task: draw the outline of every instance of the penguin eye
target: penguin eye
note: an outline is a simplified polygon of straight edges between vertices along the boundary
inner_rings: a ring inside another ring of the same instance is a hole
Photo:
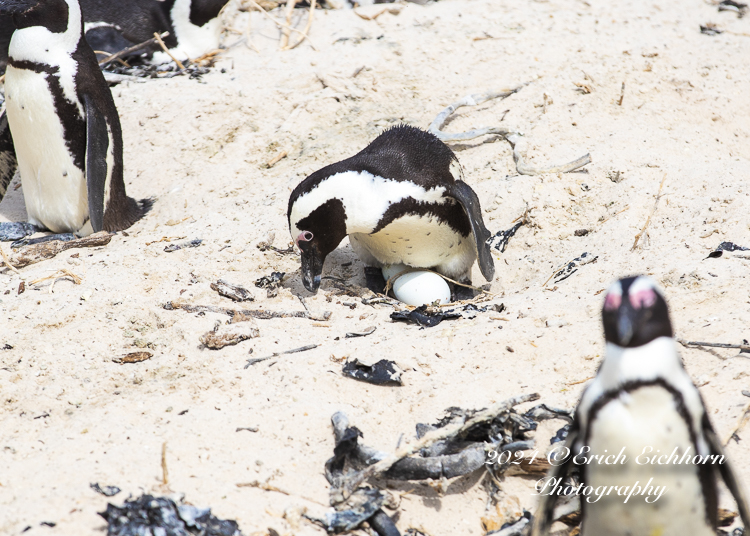
[[[296,240],[296,244],[299,248],[301,242],[307,242],[311,241],[314,237],[313,233],[309,231],[304,231],[299,234],[299,235]]]
[[[614,293],[608,293],[605,299],[604,308],[607,311],[613,311],[619,308],[620,304],[621,306],[622,297],[620,294]]]

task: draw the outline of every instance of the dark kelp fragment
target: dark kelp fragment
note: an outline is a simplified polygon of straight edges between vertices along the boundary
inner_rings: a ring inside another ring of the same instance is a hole
[[[201,245],[203,241],[202,239],[193,239],[195,240],[183,241],[179,242],[168,245],[164,249],[165,252],[173,252],[182,249],[189,248],[193,248],[197,247]]]
[[[367,488],[358,490],[356,494],[351,497],[349,502],[353,503],[351,507],[343,510],[326,513],[325,518],[321,519],[305,515],[305,517],[325,528],[327,532],[338,533],[354,530],[364,522],[370,519],[375,513],[379,511],[385,499],[383,495],[376,489]]]
[[[722,256],[724,251],[732,252],[737,251],[749,251],[750,249],[745,247],[739,246],[731,242],[724,241],[720,244],[713,252],[709,253],[708,258],[718,258]]]
[[[250,291],[242,287],[233,285],[224,280],[220,279],[215,283],[211,283],[210,288],[217,292],[222,296],[229,298],[234,301],[238,302],[245,301],[252,301],[254,298]]]
[[[343,367],[343,374],[348,377],[376,385],[402,385],[401,376],[402,372],[393,361],[383,359],[371,365],[363,364],[356,360],[346,362]]]
[[[259,288],[275,288],[279,286],[285,274],[284,272],[273,272],[268,276],[264,276],[260,278],[255,281],[255,286]]]
[[[113,496],[121,492],[121,488],[114,486],[101,486],[97,483],[91,483],[90,486],[94,491],[103,495],[109,497]]]
[[[569,262],[563,267],[557,270],[552,277],[554,279],[554,283],[558,283],[568,278],[578,271],[581,266],[595,262],[599,258],[587,252],[584,252],[578,257]]]
[[[143,495],[137,499],[126,500],[121,508],[109,503],[105,512],[98,513],[108,522],[107,536],[140,536],[161,534],[165,536],[242,536],[237,523],[232,520],[220,520],[211,514],[210,508],[203,509],[184,504],[177,505],[171,498]]]
[[[399,311],[391,313],[390,318],[395,321],[403,321],[416,324],[423,327],[434,327],[444,320],[448,320],[452,319],[461,318],[461,314],[448,311],[432,311],[428,309],[428,306],[424,305],[410,311]]]
[[[29,236],[37,232],[42,232],[43,230],[30,223],[22,222],[2,222],[0,225],[0,241],[13,241],[22,239],[27,236]]]
[[[487,242],[490,246],[502,253],[505,251],[509,241],[516,233],[526,222],[526,220],[521,220],[508,230],[503,230],[499,231],[493,236],[488,239]]]

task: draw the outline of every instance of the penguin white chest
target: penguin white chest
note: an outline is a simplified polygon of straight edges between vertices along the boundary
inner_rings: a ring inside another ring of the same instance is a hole
[[[84,171],[76,166],[65,139],[65,130],[56,109],[47,74],[24,69],[18,69],[9,65],[6,72],[6,108],[22,181],[28,218],[30,222],[54,232],[74,232],[82,228],[89,216],[87,190]]]
[[[439,221],[436,216],[428,215],[407,215],[394,220],[381,230],[373,234],[357,233],[350,234],[350,241],[353,249],[365,263],[375,265],[403,264],[419,268],[432,268],[452,278],[461,278],[467,275],[476,257],[472,236],[463,236],[448,225]]]
[[[686,534],[705,536],[713,534],[706,521],[705,503],[697,466],[690,463],[674,463],[688,453],[691,460],[697,454],[692,443],[688,424],[678,410],[673,394],[659,386],[648,386],[621,395],[604,406],[590,423],[589,445],[591,449],[589,455],[616,455],[624,448],[625,461],[620,460],[610,464],[593,461],[586,466],[586,484],[594,488],[629,487],[639,486],[644,491],[651,485],[650,495],[634,493],[626,504],[627,492],[624,496],[617,490],[604,494],[595,502],[587,503],[582,532],[584,536],[615,535],[619,536],[638,535],[682,536]],[[672,454],[678,456],[670,463],[657,463],[667,461]],[[665,487],[658,499],[658,487]]]

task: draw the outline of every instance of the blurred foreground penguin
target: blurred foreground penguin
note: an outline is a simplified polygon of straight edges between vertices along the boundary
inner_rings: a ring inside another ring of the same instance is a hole
[[[570,452],[536,487],[541,494],[532,536],[549,534],[556,498],[565,488],[579,496],[581,504],[581,535],[586,536],[712,536],[716,534],[718,507],[716,477],[720,474],[735,500],[746,531],[750,528],[750,516],[742,490],[712,426],[700,394],[687,373],[677,352],[666,302],[651,278],[641,276],[622,279],[614,283],[607,292],[602,313],[606,343],[606,355],[593,382],[586,388],[578,405],[566,444]],[[566,478],[574,467],[580,468],[580,485],[568,487]]]
[[[306,289],[314,293],[318,290],[325,259],[348,234],[354,250],[367,266],[379,267],[401,264],[417,268],[430,268],[453,279],[468,283],[472,265],[478,257],[482,275],[489,281],[494,277],[494,264],[486,240],[491,236],[483,221],[479,201],[474,191],[462,179],[461,168],[452,150],[431,134],[413,127],[401,125],[386,130],[361,152],[350,158],[328,166],[310,175],[293,190],[288,204],[288,216],[290,232],[301,252],[302,281]]]
[[[0,12],[10,14],[16,29],[12,36],[5,82],[6,112],[0,118],[0,201],[17,167],[20,171],[29,223],[56,233],[75,233],[81,236],[102,230],[113,231],[128,228],[148,210],[151,201],[138,202],[126,196],[123,174],[121,127],[113,99],[91,49],[82,38],[81,12],[77,0],[0,0]]]

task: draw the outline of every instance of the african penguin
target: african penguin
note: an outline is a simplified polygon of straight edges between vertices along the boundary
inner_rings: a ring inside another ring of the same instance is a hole
[[[0,118],[0,193],[4,191],[17,166],[20,171],[29,223],[57,233],[76,232],[79,236],[102,230],[113,231],[128,228],[148,210],[151,201],[138,202],[126,196],[123,178],[122,139],[118,112],[92,50],[82,38],[81,12],[77,0],[2,0],[0,11],[11,15],[16,29],[12,36],[5,82],[6,112]]]
[[[305,288],[312,292],[318,291],[324,260],[348,234],[354,250],[366,265],[378,267],[395,264],[431,269],[462,282],[470,281],[470,269],[477,258],[483,276],[490,282],[494,275],[494,264],[486,240],[491,236],[483,221],[479,201],[474,191],[463,180],[460,166],[452,150],[432,134],[411,126],[401,125],[386,130],[357,155],[320,169],[303,180],[291,193],[288,206],[288,220],[291,234],[301,252],[302,277]]]
[[[89,44],[94,50],[106,52],[111,54],[128,47],[151,39],[154,33],[170,32],[163,40],[171,53],[180,60],[193,59],[218,48],[220,44],[221,24],[218,16],[228,0],[131,0],[125,1],[103,0],[81,0],[80,4],[84,22],[84,33]],[[8,53],[8,44],[14,29],[9,15],[0,15],[0,74],[4,71]],[[157,44],[150,47],[154,63],[163,63],[171,60]],[[141,54],[143,50],[135,53]]]
[[[567,438],[566,449],[547,478],[536,485],[541,497],[532,534],[538,536],[549,534],[556,497],[565,486],[579,497],[581,504],[581,535],[586,536],[616,535],[621,536],[715,536],[718,511],[716,476],[720,475],[735,499],[746,531],[750,526],[750,514],[739,483],[712,426],[700,394],[684,368],[676,347],[666,301],[650,277],[638,276],[619,280],[610,287],[605,297],[602,314],[607,351],[596,377],[583,393]],[[575,488],[564,483],[575,467],[580,468],[580,484]]]

